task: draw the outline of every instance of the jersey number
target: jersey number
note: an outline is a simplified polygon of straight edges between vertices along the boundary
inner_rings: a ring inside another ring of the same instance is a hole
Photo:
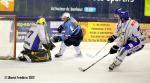
[[[73,32],[74,30],[72,26],[70,26],[71,31]]]
[[[33,33],[33,31],[28,31],[28,39]]]

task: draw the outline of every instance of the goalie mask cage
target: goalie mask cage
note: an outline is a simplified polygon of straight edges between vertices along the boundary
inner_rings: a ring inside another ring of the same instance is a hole
[[[14,15],[0,15],[0,57],[1,61],[3,59],[9,60],[7,59],[16,59],[16,16]]]

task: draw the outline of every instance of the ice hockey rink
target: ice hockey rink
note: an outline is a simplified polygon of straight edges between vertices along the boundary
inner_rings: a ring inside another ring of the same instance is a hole
[[[72,47],[67,48],[67,49],[64,55],[60,58],[54,58],[54,54],[59,50],[59,47],[60,43],[56,43],[56,48],[51,52],[52,54],[53,60],[49,62],[36,63],[18,62],[20,61],[10,60],[1,60],[0,63],[0,83],[150,83],[150,57],[149,53],[150,49],[150,44],[146,44],[143,50],[134,54],[131,56],[126,58],[122,65],[112,72],[108,72],[108,67],[112,62],[115,55],[109,55],[102,60],[91,68],[85,72],[78,71],[78,67],[86,68],[88,66],[106,54],[109,50],[112,45],[113,44],[108,44],[106,48],[104,48],[102,52],[97,56],[93,58],[89,57],[89,55],[93,55],[100,49],[105,45],[105,43],[87,42],[82,42],[81,44],[81,48],[83,56],[81,57],[77,57],[73,54],[75,54],[74,48]],[[18,57],[20,51],[24,48],[22,48],[22,43],[17,43],[17,55]],[[8,77],[13,77],[9,80]],[[32,77],[30,80],[29,77],[30,76]],[[16,78],[18,77],[23,77],[21,78]],[[24,78],[27,77],[28,77],[28,78]]]

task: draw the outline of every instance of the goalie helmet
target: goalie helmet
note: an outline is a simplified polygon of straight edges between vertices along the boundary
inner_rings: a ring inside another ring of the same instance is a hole
[[[64,13],[63,13],[61,18],[63,19],[64,18],[70,18],[70,16],[71,18],[70,13],[66,12]]]
[[[42,25],[46,25],[46,21],[45,18],[41,17],[43,18],[38,19],[36,23],[37,24]]]

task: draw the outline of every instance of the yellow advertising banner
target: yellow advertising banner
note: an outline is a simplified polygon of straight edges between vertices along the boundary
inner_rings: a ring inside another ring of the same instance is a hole
[[[15,0],[0,0],[0,11],[14,11],[14,4]]]
[[[150,42],[150,23],[142,23],[140,24],[142,33],[144,34],[146,39],[146,43]]]
[[[81,22],[78,24],[80,24],[83,30],[84,34],[84,41],[87,42],[106,42],[109,36],[110,37],[114,32],[115,23],[111,22]]]
[[[84,34],[84,39],[82,39],[86,42],[106,42],[108,38],[109,37],[114,33],[115,25],[115,23],[113,22],[79,22],[79,26],[80,24]],[[146,42],[150,42],[150,24],[148,23],[142,23],[140,24],[142,33],[144,34],[146,38]]]
[[[88,30],[89,26],[88,28],[88,22],[79,22],[79,24],[81,27],[84,35],[84,39],[82,40],[86,41],[87,38],[88,40]]]

